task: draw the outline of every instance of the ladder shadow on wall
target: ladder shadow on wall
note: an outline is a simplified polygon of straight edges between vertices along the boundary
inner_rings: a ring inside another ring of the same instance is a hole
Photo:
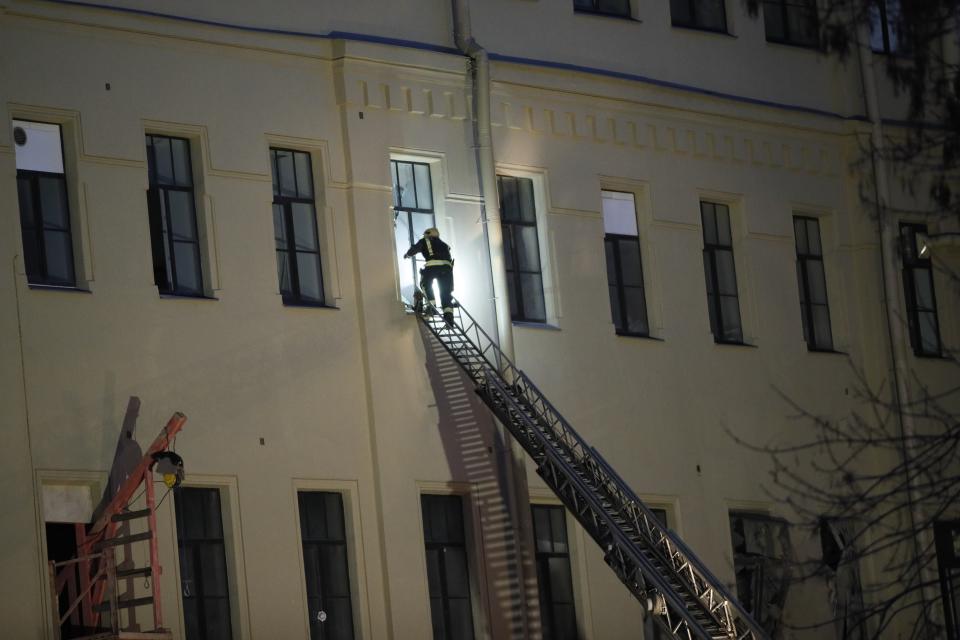
[[[469,482],[473,488],[480,517],[478,525],[484,556],[484,570],[489,606],[490,638],[519,638],[524,636],[524,592],[532,589],[520,584],[519,566],[522,561],[515,544],[516,533],[511,511],[512,501],[509,482],[510,448],[498,431],[495,420],[475,392],[473,383],[439,341],[422,324],[418,325],[426,356],[425,366],[436,402],[439,435],[454,479]]]

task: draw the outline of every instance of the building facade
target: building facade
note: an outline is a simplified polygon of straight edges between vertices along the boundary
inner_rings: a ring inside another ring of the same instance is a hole
[[[403,306],[417,274],[401,253],[430,225],[454,248],[455,297],[492,333],[497,326],[474,138],[470,60],[456,49],[450,4],[442,0],[240,3],[0,0],[0,236],[0,406],[5,408],[0,490],[4,508],[2,614],[10,638],[53,637],[48,561],[66,523],[86,521],[103,491],[128,397],[142,399],[136,439],[147,444],[174,410],[189,416],[175,446],[188,468],[184,487],[166,497],[158,509],[165,623],[180,638],[521,638],[633,639],[644,634],[644,611],[606,566],[599,550],[518,454],[455,365]],[[863,202],[859,138],[870,133],[861,69],[874,73],[881,116],[895,120],[901,106],[870,59],[837,61],[813,51],[768,1],[755,19],[737,2],[716,3],[707,17],[681,2],[586,3],[572,0],[492,0],[471,4],[473,36],[490,53],[493,138],[502,231],[515,360],[582,434],[727,584],[738,587],[737,549],[753,529],[791,516],[764,488],[771,461],[737,443],[788,441],[798,425],[784,396],[818,416],[849,413],[858,372],[882,381],[890,368],[876,220]],[[902,266],[930,278],[899,302],[917,327],[908,353],[911,370],[934,391],[956,383],[949,352],[960,340],[957,284],[916,256]],[[831,610],[825,584],[776,592],[788,623]],[[937,258],[957,266],[957,246],[936,246]],[[807,533],[792,534],[796,554],[812,544]]]

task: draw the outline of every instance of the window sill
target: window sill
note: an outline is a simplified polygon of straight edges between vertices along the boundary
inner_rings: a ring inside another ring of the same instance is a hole
[[[840,351],[833,349],[826,349],[814,348],[808,347],[808,352],[814,354],[829,354],[846,356],[850,355],[846,352]]]
[[[28,283],[28,288],[31,290],[46,291],[56,291],[72,293],[92,294],[91,290],[74,286],[52,285],[32,283]]]
[[[601,12],[575,8],[574,13],[579,15],[590,16],[594,16],[604,18],[609,18],[638,23],[642,23],[643,21],[628,15],[625,15]]]
[[[319,303],[295,302],[283,301],[283,307],[293,308],[316,309],[340,310],[340,307]]]
[[[940,361],[955,362],[955,359],[944,355],[942,353],[938,354],[922,354],[914,352],[914,357],[926,361]]]
[[[793,48],[793,49],[804,50],[814,53],[822,53],[822,47],[818,44],[808,44],[788,41],[767,39],[766,42],[770,44]]]
[[[663,343],[666,340],[652,336],[648,334],[641,334],[622,332],[616,331],[615,334],[618,337],[633,339],[637,339]]]
[[[744,342],[728,341],[719,341],[715,339],[714,344],[718,346],[729,347],[743,347],[751,349],[755,349],[760,348],[756,345]]]
[[[561,331],[560,327],[552,324],[546,323],[523,321],[512,321],[512,325],[515,327],[519,327],[537,329],[556,331]]]
[[[160,299],[183,300],[200,300],[219,301],[219,298],[211,296],[169,293],[160,293],[159,295]]]
[[[690,24],[672,23],[671,25],[673,28],[697,32],[703,34],[720,36],[735,39],[739,37],[725,30],[714,29]]]

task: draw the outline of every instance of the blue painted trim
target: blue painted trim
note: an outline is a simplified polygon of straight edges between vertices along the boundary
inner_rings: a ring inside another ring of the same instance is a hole
[[[321,33],[248,26],[147,10],[107,5],[79,0],[42,0],[48,3],[75,6],[164,19],[249,32],[329,40],[339,39],[374,43],[460,55],[458,50],[451,47],[396,38],[339,31],[332,31],[328,33]]]
[[[656,86],[760,106],[810,114],[834,119],[847,120],[868,121],[865,115],[846,116],[838,113],[816,108],[777,102],[722,92],[630,73],[584,66],[568,63],[548,61],[493,53],[489,53],[490,59],[505,62],[565,70],[633,81]]]
[[[490,52],[490,60],[571,71],[620,79],[742,103],[842,120],[868,121],[865,115],[847,116],[826,110],[737,95],[635,74],[567,63],[512,56]],[[250,32],[328,40],[335,39],[382,44],[455,55],[464,55],[456,49],[448,46],[402,39],[341,31],[322,33],[266,28],[229,23],[132,8],[106,5],[78,0],[42,0],[49,3],[112,11]]]

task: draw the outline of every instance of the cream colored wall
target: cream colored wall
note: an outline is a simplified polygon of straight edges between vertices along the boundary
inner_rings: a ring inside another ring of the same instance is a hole
[[[428,637],[429,615],[418,495],[425,491],[462,491],[478,523],[472,548],[478,631],[497,637],[511,630],[497,583],[487,524],[501,515],[496,477],[502,460],[487,413],[476,409],[472,427],[492,449],[465,454],[465,437],[444,420],[425,363],[430,361],[418,327],[397,302],[389,168],[391,153],[428,158],[444,213],[438,224],[454,247],[460,298],[486,327],[493,327],[463,57],[376,44],[269,35],[47,3],[11,2],[0,16],[1,118],[22,117],[64,123],[80,259],[92,294],[30,290],[23,274],[10,131],[0,127],[0,265],[0,330],[0,392],[13,434],[4,454],[2,499],[14,524],[1,533],[15,587],[0,607],[15,637],[42,638],[44,587],[37,547],[43,534],[28,487],[35,474],[105,474],[127,395],[143,398],[138,438],[147,443],[174,409],[190,417],[176,447],[186,460],[190,482],[221,487],[228,514],[237,637],[307,637],[294,490],[299,487],[343,490],[354,532],[352,556],[358,638]],[[838,347],[875,376],[884,368],[873,228],[863,222],[850,162],[849,126],[830,118],[740,104],[623,81],[494,63],[495,153],[500,170],[533,176],[543,193],[544,260],[552,271],[556,330],[516,327],[516,361],[639,493],[674,501],[683,537],[721,578],[732,581],[727,509],[748,504],[778,513],[761,488],[768,462],[735,445],[724,429],[761,442],[786,439],[795,427],[778,389],[821,414],[846,412],[851,374],[843,355],[809,353],[803,341],[797,298],[791,218],[793,211],[822,216],[831,311]],[[184,135],[193,143],[214,300],[160,299],[151,280],[143,135],[147,131]],[[327,289],[339,310],[284,308],[278,296],[271,233],[268,149],[273,144],[310,150],[316,167]],[[600,188],[633,189],[638,195],[648,295],[659,341],[616,337],[610,322],[603,260]],[[716,346],[710,333],[703,284],[698,199],[729,202],[733,214],[741,308],[749,347]],[[447,43],[446,3],[434,3],[385,18],[371,2],[332,17],[319,7],[263,12],[252,3],[230,9],[231,22],[310,30],[316,25]],[[585,638],[637,637],[641,611],[604,564],[599,550],[580,531],[575,550]],[[730,53],[743,77],[708,76],[726,90],[745,89],[751,73],[780,79],[763,85],[774,95],[839,109],[848,90],[838,77],[818,94],[783,78],[820,77],[812,70],[772,74],[758,55],[750,67]],[[493,9],[517,12],[517,23],[494,25],[486,8],[475,12],[479,37],[517,47],[519,29],[567,5],[544,2]],[[160,511],[168,623],[180,632],[174,525],[170,499]],[[736,19],[739,41],[718,40],[726,48],[762,47],[748,22]],[[638,57],[672,78],[697,80],[690,66]],[[599,31],[649,26],[572,16]],[[223,8],[189,5],[195,18],[221,18]],[[668,32],[649,24],[663,44],[700,35]],[[956,316],[956,300],[938,292],[944,320]],[[531,42],[524,55],[550,54],[555,44]],[[546,492],[531,467],[527,473],[534,495]],[[11,64],[29,50],[29,64]],[[704,57],[715,39],[703,36]],[[428,16],[414,27],[412,13]]]

